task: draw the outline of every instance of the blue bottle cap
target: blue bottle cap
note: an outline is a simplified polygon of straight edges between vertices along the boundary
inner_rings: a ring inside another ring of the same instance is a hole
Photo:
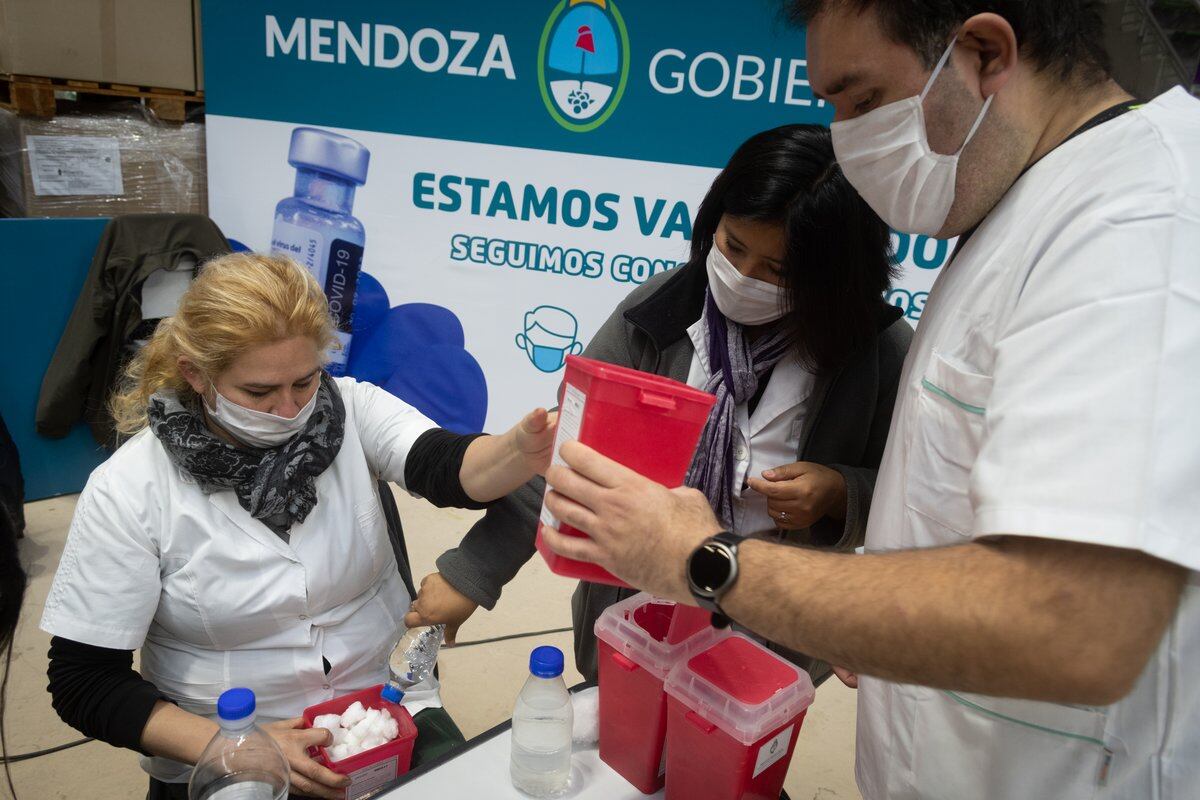
[[[314,169],[341,177],[360,185],[366,182],[370,153],[368,149],[354,139],[316,128],[298,127],[292,132],[288,162],[293,167]]]
[[[400,704],[405,694],[397,686],[390,684],[386,684],[381,691],[381,697],[387,701],[396,704]]]
[[[542,678],[554,678],[562,675],[564,668],[564,657],[562,651],[552,646],[540,646],[532,651],[530,658],[530,671],[532,675]]]
[[[256,699],[253,691],[247,688],[233,688],[222,693],[219,698],[217,706],[218,715],[222,720],[235,721],[246,718],[255,712],[256,706]]]

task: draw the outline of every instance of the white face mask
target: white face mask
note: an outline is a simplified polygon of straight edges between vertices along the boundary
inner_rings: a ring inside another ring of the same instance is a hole
[[[883,106],[855,119],[833,123],[831,127],[834,149],[843,173],[880,217],[896,230],[912,234],[937,235],[945,225],[955,200],[957,169],[960,156],[975,134],[986,115],[995,95],[988,98],[958,153],[951,155],[937,154],[929,145],[923,102],[954,50],[957,41],[950,44],[920,95]]]
[[[250,409],[232,402],[219,393],[213,385],[215,408],[204,402],[207,413],[219,423],[222,428],[247,445],[260,448],[271,448],[286,442],[304,428],[313,412],[319,389],[294,418],[289,418]]]
[[[710,249],[707,261],[709,289],[719,310],[728,319],[743,325],[761,325],[776,321],[786,313],[785,294],[782,288],[773,284],[744,276],[737,269],[725,256],[714,241]]]

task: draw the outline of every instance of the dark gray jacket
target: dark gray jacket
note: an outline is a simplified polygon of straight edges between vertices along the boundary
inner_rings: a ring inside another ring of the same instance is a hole
[[[148,338],[158,321],[146,326],[141,311],[142,286],[154,271],[174,268],[186,258],[194,265],[230,252],[230,245],[215,224],[205,216],[190,214],[131,214],[113,218],[106,227],[94,255],[88,275],[44,377],[36,411],[37,433],[52,438],[64,438],[80,418],[88,422],[97,442],[115,449],[117,439],[107,402],[130,355],[130,346],[133,339]]]
[[[797,460],[826,465],[844,474],[847,486],[847,515],[844,524],[826,518],[807,530],[778,535],[782,540],[795,545],[851,550],[862,544],[877,471],[887,439],[901,368],[912,337],[912,328],[901,318],[900,309],[880,303],[878,339],[835,373],[817,377],[813,405],[806,419]],[[695,349],[686,330],[700,318],[707,286],[705,265],[699,263],[656,276],[631,293],[600,329],[583,355],[590,358],[630,367],[686,382]],[[489,610],[496,604],[502,588],[535,552],[534,542],[545,482],[539,477],[493,505],[456,548],[443,554],[436,563],[441,573],[457,590]],[[578,670],[591,681],[596,679],[597,644],[592,628],[604,609],[634,592],[617,588],[581,582],[572,600]],[[828,671],[828,666],[779,647],[775,648],[819,678]]]

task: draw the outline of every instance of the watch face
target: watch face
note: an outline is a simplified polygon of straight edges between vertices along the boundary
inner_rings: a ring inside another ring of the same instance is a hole
[[[696,590],[706,594],[712,595],[725,586],[729,579],[732,569],[732,562],[729,552],[723,547],[709,543],[697,550],[693,556],[690,569],[690,575]]]

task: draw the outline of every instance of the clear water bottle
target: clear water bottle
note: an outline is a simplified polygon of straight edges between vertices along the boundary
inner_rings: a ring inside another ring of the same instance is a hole
[[[389,660],[390,684],[403,692],[427,680],[433,673],[444,638],[445,625],[434,625],[409,629],[406,634],[393,649]]]
[[[250,689],[236,688],[223,692],[218,701],[219,730],[204,750],[193,771],[188,786],[188,800],[284,800],[288,797],[290,769],[289,764],[272,738],[255,724],[255,695]]]
[[[554,797],[567,792],[570,782],[573,726],[573,711],[570,696],[562,677],[564,661],[563,652],[556,647],[545,646],[534,649],[530,658],[530,675],[517,699],[513,714],[510,774],[513,786],[534,797]]]
[[[352,214],[356,188],[366,183],[370,154],[368,149],[354,139],[316,128],[300,127],[293,130],[287,162],[297,170],[293,194],[279,202],[276,208],[272,238],[272,253],[285,255],[307,267],[325,291],[331,312],[337,323],[337,335],[342,347],[332,353],[328,371],[335,376],[344,374],[351,342],[353,309],[358,275],[362,264],[365,242],[365,231],[360,221]]]

